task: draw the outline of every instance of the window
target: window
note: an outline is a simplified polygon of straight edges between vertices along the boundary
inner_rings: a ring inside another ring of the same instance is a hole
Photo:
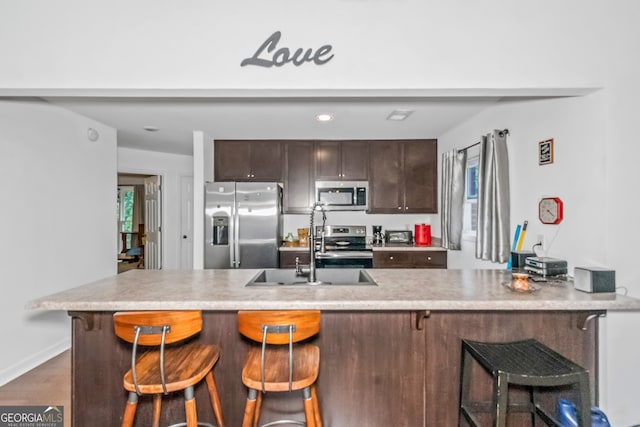
[[[475,157],[467,162],[466,173],[466,179],[465,200],[477,200],[478,194],[478,157]]]
[[[467,152],[466,170],[465,177],[466,182],[465,189],[465,197],[463,209],[463,237],[475,238],[477,230],[477,216],[478,183],[479,161],[479,147],[472,147]]]
[[[120,232],[132,232],[133,224],[133,214],[134,192],[134,186],[122,186],[118,188],[118,219]],[[127,247],[131,247],[131,235],[127,235]]]

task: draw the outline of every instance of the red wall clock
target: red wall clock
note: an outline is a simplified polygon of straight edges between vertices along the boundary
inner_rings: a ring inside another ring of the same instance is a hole
[[[563,219],[563,203],[561,199],[557,197],[547,197],[541,199],[538,206],[539,212],[538,212],[540,221],[544,224],[559,224]]]

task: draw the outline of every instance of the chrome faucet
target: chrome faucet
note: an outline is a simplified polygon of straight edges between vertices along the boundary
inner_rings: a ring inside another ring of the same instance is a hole
[[[312,284],[320,284],[321,282],[317,281],[316,274],[315,260],[316,246],[316,237],[314,227],[314,219],[316,211],[319,208],[322,213],[322,219],[321,240],[320,249],[321,253],[325,253],[325,244],[324,240],[326,217],[326,213],[324,209],[324,204],[321,202],[315,202],[311,208],[310,218],[309,241],[310,254],[309,271],[308,282]]]

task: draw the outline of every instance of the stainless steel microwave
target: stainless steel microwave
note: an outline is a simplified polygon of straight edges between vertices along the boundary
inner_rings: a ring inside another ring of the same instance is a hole
[[[323,203],[326,210],[343,211],[368,210],[368,181],[316,181],[316,202]]]

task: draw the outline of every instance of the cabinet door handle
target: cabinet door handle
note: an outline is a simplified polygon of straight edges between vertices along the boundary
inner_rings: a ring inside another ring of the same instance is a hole
[[[405,206],[405,210],[408,210],[408,206]]]
[[[427,256],[427,260],[430,261],[431,261],[432,257],[431,259],[431,256]]]
[[[389,256],[389,259],[392,260],[395,258],[393,256]]]
[[[399,210],[402,210],[402,207],[400,206],[399,205],[397,209]]]

